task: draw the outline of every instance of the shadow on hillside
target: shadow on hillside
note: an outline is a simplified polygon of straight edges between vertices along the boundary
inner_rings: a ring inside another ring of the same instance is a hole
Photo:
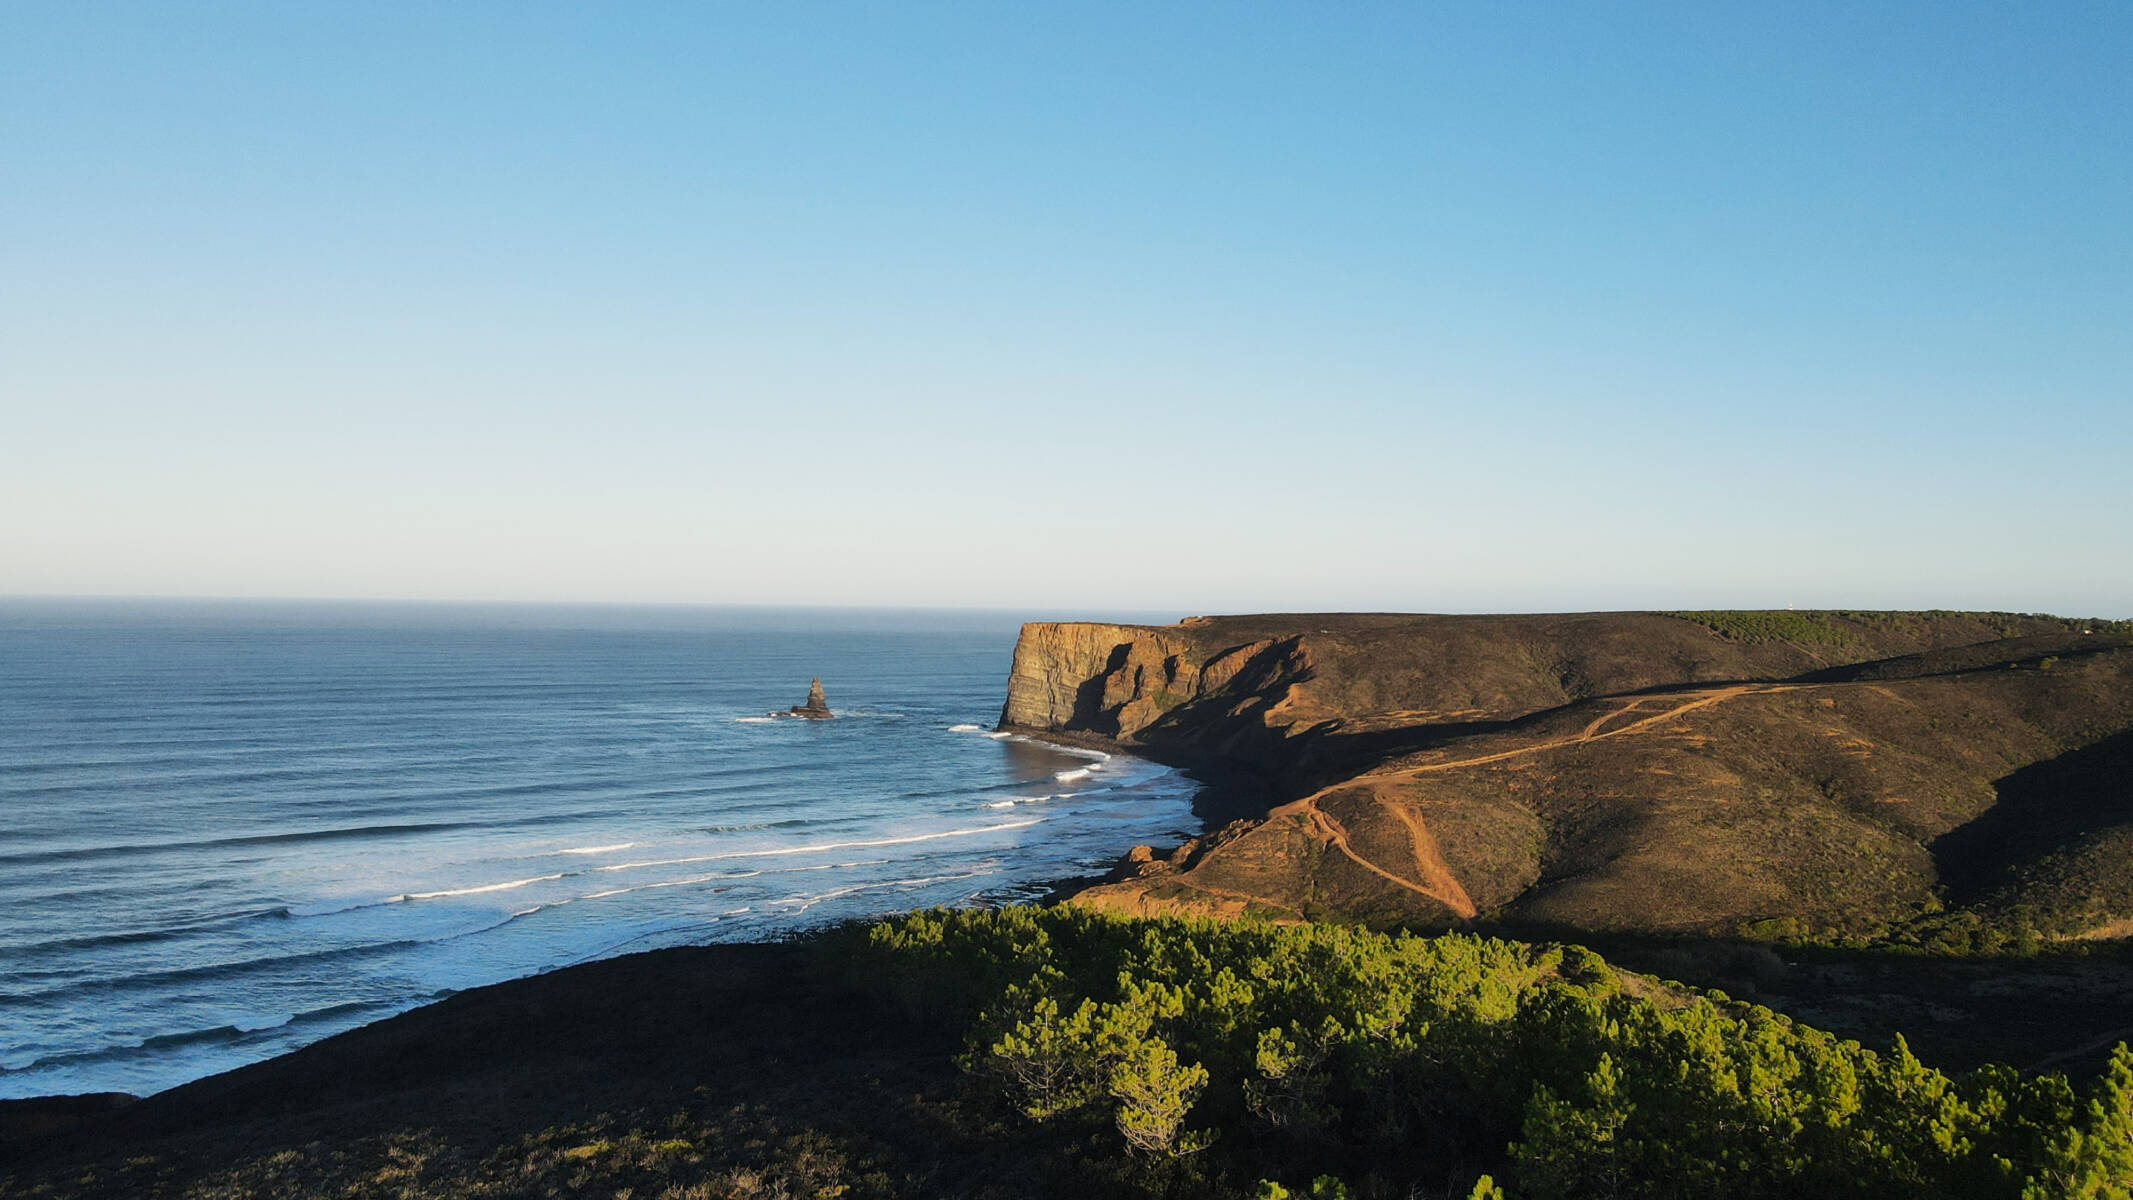
[[[1512,719],[1422,724],[1370,730],[1348,731],[1336,727],[1313,733],[1311,751],[1313,766],[1322,771],[1361,768],[1447,745],[1472,737],[1514,731],[1539,722],[1574,705],[1567,705]]]
[[[151,1193],[155,1170],[242,1163],[294,1148],[386,1156],[379,1139],[419,1130],[419,1155],[465,1166],[501,1154],[529,1157],[521,1135],[552,1128],[582,1130],[561,1145],[592,1141],[641,1124],[654,1137],[699,1136],[707,1143],[771,1141],[796,1127],[819,1129],[875,1147],[905,1147],[953,1193],[966,1194],[988,1180],[1026,1183],[1002,1195],[1044,1193],[1042,1181],[1018,1181],[1014,1154],[939,1125],[937,1102],[957,1089],[959,1032],[945,1023],[919,1021],[841,978],[839,963],[812,944],[750,944],[682,948],[612,959],[480,989],[318,1042],[298,1051],[136,1101],[62,1135],[0,1147],[0,1194],[13,1195],[6,1176],[14,1161],[95,1163],[94,1186],[69,1186],[54,1194],[132,1197]],[[230,1194],[319,1194],[267,1173]]]
[[[1939,837],[1929,846],[1952,904],[1971,904],[2011,879],[2011,873],[2023,865],[2068,845],[2078,838],[2133,819],[2133,729],[2074,751],[2019,769],[1995,781],[1997,802],[1979,817]]]
[[[2100,1070],[2117,1041],[2133,1042],[2133,947],[2112,943],[2065,954],[1964,956],[1872,949],[1800,947],[1707,936],[1605,935],[1520,923],[1487,929],[1496,936],[1587,945],[1621,967],[1767,1007],[1829,1032],[1885,1051],[1899,1033],[1922,1060],[1955,1072],[1997,1062],[2028,1069],[2049,1068],[2084,1076]]]
[[[2000,640],[1829,668],[1797,676],[1791,683],[1852,683],[1952,676],[1982,671],[2033,667],[2048,658],[2079,659],[2129,648],[2124,637],[2072,633]]]

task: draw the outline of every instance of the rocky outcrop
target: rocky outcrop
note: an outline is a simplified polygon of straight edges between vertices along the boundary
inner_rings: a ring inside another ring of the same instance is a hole
[[[1310,653],[1301,635],[1231,642],[1190,625],[1164,628],[1086,623],[1034,623],[1025,626],[1015,652],[1001,727],[1039,733],[1093,736],[1135,749],[1261,771],[1277,769],[1287,757],[1273,751],[1312,710],[1298,690],[1313,674]]]
[[[1144,662],[1151,656],[1168,657],[1172,652],[1169,641],[1158,631],[1142,627],[1077,622],[1055,623],[1026,623],[1015,647],[1001,720],[1003,726],[1062,732],[1088,732],[1114,736],[1121,732],[1113,704],[1107,717],[1105,700],[1112,678],[1131,658]]]
[[[1162,743],[1165,726],[1181,733],[1216,710],[1225,716],[1243,716],[1280,707],[1292,687],[1310,678],[1310,656],[1297,636],[1209,648],[1203,639],[1143,625],[1092,625],[1088,622],[1034,622],[1023,627],[1007,682],[1007,706],[1000,711],[1000,727],[1054,733],[1091,733],[1127,744]]]
[[[808,696],[805,703],[792,706],[788,711],[789,715],[811,719],[827,719],[835,716],[827,705],[821,681],[818,677],[811,680]]]

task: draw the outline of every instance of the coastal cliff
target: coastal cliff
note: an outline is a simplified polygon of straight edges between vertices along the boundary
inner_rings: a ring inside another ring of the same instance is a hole
[[[1276,765],[1259,749],[1244,744],[1249,731],[1284,733],[1297,721],[1294,687],[1312,675],[1312,664],[1300,637],[1249,639],[1232,644],[1202,636],[1192,623],[1165,628],[1073,622],[1026,624],[1016,647],[1000,726],[1038,733],[1094,735],[1127,746],[1185,751],[1202,750],[1252,767]]]
[[[2133,814],[2115,814],[2100,794],[2056,813],[2031,781],[2133,756],[2133,632],[2119,625],[2007,614],[1782,612],[1496,616],[1304,615],[1196,618],[1174,626],[1042,622],[1025,626],[1015,652],[1001,727],[1106,744],[1167,761],[1231,768],[1265,785],[1248,817],[1164,855],[1144,848],[1079,902],[1135,912],[1259,913],[1449,924],[1485,919],[1581,929],[1880,936],[1937,922],[1976,931],[2044,918],[2052,936],[2081,936],[2133,917],[2133,886],[2117,883],[2118,830],[2133,845]]]
[[[1146,722],[1125,723],[1122,709],[1136,697],[1115,698],[1135,677],[1144,677],[1149,664],[1164,669],[1164,681],[1175,681],[1183,665],[1176,646],[1157,629],[1117,625],[1071,622],[1025,624],[1015,648],[1001,720],[1003,726],[1059,731],[1075,730],[1128,736]]]

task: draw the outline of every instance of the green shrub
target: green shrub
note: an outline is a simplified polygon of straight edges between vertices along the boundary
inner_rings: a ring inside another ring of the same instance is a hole
[[[1851,634],[1833,622],[1830,612],[1782,610],[1716,610],[1712,611],[1669,611],[1661,614],[1700,624],[1728,640],[1747,645],[1776,641],[1798,644],[1844,645],[1853,640]]]
[[[1920,1063],[1901,1042],[1880,1054],[1755,1007],[1676,992],[1665,1006],[1622,992],[1617,975],[1592,953],[1467,936],[1384,935],[1347,927],[1114,918],[1056,908],[918,913],[886,922],[868,933],[866,974],[889,981],[915,971],[963,986],[971,1032],[964,1063],[975,1079],[1029,1120],[1075,1132],[1149,1168],[1198,1151],[1205,1182],[1235,1171],[1228,1194],[1291,1195],[1264,1175],[1271,1164],[1286,1178],[1317,1177],[1312,1196],[1351,1195],[1326,1169],[1358,1161],[1438,1179],[1461,1163],[1500,1162],[1519,1197],[1890,1197],[2029,1200],[2043,1196],[2125,1196],[2133,1181],[2133,1054],[2121,1047],[2104,1078],[2079,1097],[2064,1077],[1995,1067],[1954,1078]],[[1472,1196],[1502,1196],[1492,1176],[1476,1183]],[[1353,1195],[1400,1194],[1380,1178]],[[1147,1176],[1175,1191],[1175,1173]]]

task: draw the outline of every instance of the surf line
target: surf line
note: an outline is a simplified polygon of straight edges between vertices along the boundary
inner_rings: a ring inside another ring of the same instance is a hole
[[[617,871],[651,867],[737,859],[798,855],[834,850],[901,845],[951,838],[974,836],[1023,828],[1041,823],[1042,817],[1006,822],[972,828],[958,829],[898,838],[860,840],[781,847],[609,865],[595,868],[600,871]]]

